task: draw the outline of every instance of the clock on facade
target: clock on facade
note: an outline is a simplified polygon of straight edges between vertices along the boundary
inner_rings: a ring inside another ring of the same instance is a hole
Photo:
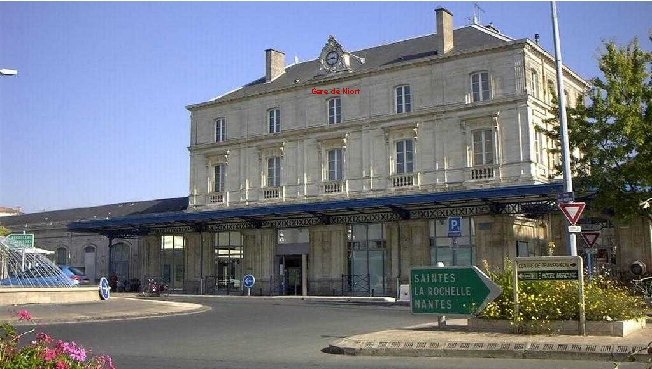
[[[339,61],[340,60],[340,56],[338,52],[336,51],[330,51],[326,56],[326,64],[328,64],[330,66],[335,66]]]

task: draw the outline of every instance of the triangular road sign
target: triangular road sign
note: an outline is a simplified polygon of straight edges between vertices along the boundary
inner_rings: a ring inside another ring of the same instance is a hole
[[[571,225],[575,225],[581,216],[586,204],[583,202],[571,202],[567,203],[559,203],[559,207],[563,213],[570,223]]]
[[[589,247],[593,247],[596,241],[600,235],[600,232],[596,231],[591,231],[587,232],[581,232],[581,235],[584,240]]]

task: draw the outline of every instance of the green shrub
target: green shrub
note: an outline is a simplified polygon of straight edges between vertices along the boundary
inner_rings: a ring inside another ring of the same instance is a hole
[[[516,322],[544,322],[558,320],[579,320],[579,304],[578,281],[519,281],[519,316]],[[587,321],[601,321],[622,320],[645,317],[645,301],[639,296],[632,295],[629,290],[616,282],[600,277],[596,277],[588,283],[585,277],[585,313]],[[513,270],[511,261],[507,260],[503,271],[490,271],[485,262],[485,273],[504,290],[502,294],[478,314],[479,318],[514,320],[513,287]]]

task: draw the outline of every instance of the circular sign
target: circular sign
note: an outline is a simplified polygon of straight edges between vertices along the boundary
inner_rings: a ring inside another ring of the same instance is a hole
[[[108,280],[104,277],[103,276],[100,280],[99,285],[99,290],[100,298],[103,300],[108,300],[110,296],[110,288]]]
[[[248,288],[252,288],[254,286],[255,282],[255,277],[252,275],[246,275],[243,277],[243,281],[244,287]]]

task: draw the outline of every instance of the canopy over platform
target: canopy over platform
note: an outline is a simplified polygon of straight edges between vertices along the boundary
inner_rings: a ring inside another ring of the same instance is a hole
[[[521,214],[532,216],[539,216],[555,210],[557,194],[563,191],[563,183],[552,183],[457,191],[385,196],[358,198],[294,203],[271,203],[267,205],[239,207],[200,211],[180,211],[109,218],[100,220],[87,220],[70,223],[68,229],[73,232],[97,233],[112,237],[135,237],[150,234],[191,232],[196,231],[215,231],[254,228],[293,227],[323,224],[338,224],[356,222],[379,222],[405,219],[436,218],[456,215]]]

